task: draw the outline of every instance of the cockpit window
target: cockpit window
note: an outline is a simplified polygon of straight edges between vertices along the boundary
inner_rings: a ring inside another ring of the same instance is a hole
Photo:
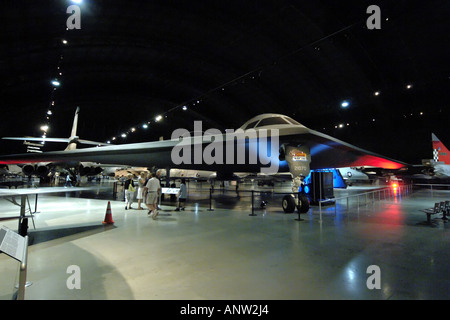
[[[283,118],[292,124],[296,125],[300,125],[300,123],[299,123],[293,119],[288,117]]]
[[[290,123],[280,117],[269,117],[271,118],[266,118],[261,120],[256,127],[260,127],[272,125],[285,125]]]
[[[244,130],[252,128],[256,125],[257,122],[259,122],[259,120],[255,120],[257,121],[254,121],[248,124],[244,129]]]

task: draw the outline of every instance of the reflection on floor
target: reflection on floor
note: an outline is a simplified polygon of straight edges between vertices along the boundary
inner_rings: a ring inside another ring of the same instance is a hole
[[[335,205],[323,207],[321,222],[318,206],[312,206],[308,213],[301,215],[303,221],[297,221],[298,214],[283,214],[281,207],[281,196],[268,192],[254,198],[256,216],[251,216],[251,195],[243,185],[237,197],[235,188],[228,191],[214,190],[210,209],[209,189],[191,185],[189,191],[189,200],[185,211],[175,212],[175,202],[166,201],[162,203],[161,215],[155,220],[148,217],[147,210],[136,210],[137,203],[133,204],[133,210],[125,210],[124,201],[112,199],[112,193],[100,192],[40,196],[34,220],[36,229],[29,223],[30,246],[27,280],[33,283],[26,290],[25,299],[158,299],[162,300],[253,299],[450,299],[450,277],[448,273],[450,241],[449,226],[436,214],[428,224],[425,213],[418,210],[432,207],[435,202],[450,199],[450,190],[432,191],[418,190],[402,197],[370,198],[363,196],[359,199],[351,198],[348,207],[345,199]],[[0,299],[11,299],[18,276],[18,263],[5,255],[0,254]],[[67,283],[72,274],[67,269],[72,265],[79,266],[81,289],[69,289]],[[19,208],[0,198],[0,218],[17,215]],[[369,289],[367,284],[375,281],[368,269],[372,264],[379,267],[380,289]],[[110,201],[114,225],[103,225],[108,201]],[[0,224],[17,231],[17,220],[1,220]],[[336,197],[354,193],[361,193],[361,189],[352,188],[336,192]],[[261,199],[267,202],[267,207],[260,208]],[[30,199],[33,208],[35,199]],[[290,190],[284,187],[276,190]]]

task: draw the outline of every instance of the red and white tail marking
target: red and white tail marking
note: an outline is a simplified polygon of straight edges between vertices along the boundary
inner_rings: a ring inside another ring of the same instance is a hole
[[[443,162],[446,164],[450,164],[450,152],[447,148],[437,137],[433,132],[432,135],[433,155],[433,160],[437,162]]]

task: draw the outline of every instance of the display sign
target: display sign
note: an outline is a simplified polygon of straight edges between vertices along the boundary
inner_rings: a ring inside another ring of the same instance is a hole
[[[163,186],[162,191],[162,193],[165,194],[178,194],[178,193],[180,189],[181,188],[164,188]]]
[[[0,230],[0,251],[21,262],[23,261],[24,249],[26,245],[25,238],[13,231],[3,226]]]

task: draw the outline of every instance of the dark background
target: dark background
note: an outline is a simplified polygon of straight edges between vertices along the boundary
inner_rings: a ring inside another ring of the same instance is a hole
[[[68,0],[13,1],[1,0],[0,5],[0,136],[42,136],[40,126],[49,123],[48,137],[69,137],[75,108],[81,107],[78,131],[80,138],[104,142],[116,137],[114,144],[157,140],[161,135],[168,139],[175,128],[193,129],[193,120],[203,120],[203,128],[237,128],[252,117],[262,113],[279,113],[289,115],[304,125],[368,150],[409,163],[420,163],[421,159],[432,158],[431,135],[432,131],[450,147],[449,108],[450,70],[449,29],[450,2],[445,0],[427,1],[274,1],[190,1],[84,0],[79,6],[81,10],[81,30],[66,30],[67,7],[73,3]],[[367,30],[367,6],[377,4],[381,10],[381,30]],[[0,154],[25,152],[26,148],[21,142],[0,140]],[[43,151],[63,149],[64,145],[46,142]],[[61,85],[54,90],[51,81],[57,77]],[[350,102],[349,108],[343,109],[340,105],[344,99]],[[159,113],[165,118],[157,124],[153,120]],[[150,122],[148,130],[140,127],[146,122]],[[126,140],[119,136],[128,131]],[[48,109],[53,114],[46,119]]]

